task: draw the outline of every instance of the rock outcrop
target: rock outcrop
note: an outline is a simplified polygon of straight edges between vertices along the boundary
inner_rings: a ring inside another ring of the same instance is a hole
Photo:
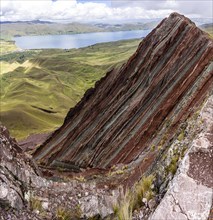
[[[65,167],[71,170],[80,171],[81,168],[109,168],[116,164],[128,164],[142,157],[140,156],[146,153],[146,167],[141,165],[139,170],[143,173],[152,165],[158,155],[156,151],[147,153],[149,146],[154,145],[161,145],[162,136],[166,133],[168,141],[176,132],[178,127],[192,112],[194,107],[200,104],[208,92],[213,83],[213,41],[192,22],[185,17],[176,13],[173,13],[159,24],[140,44],[137,50],[129,60],[119,71],[113,70],[107,73],[106,77],[97,82],[95,88],[88,90],[80,102],[72,109],[68,113],[63,125],[56,131],[52,135],[49,139],[37,149],[33,155],[38,164],[48,167]]]
[[[201,122],[202,120],[202,130],[199,134],[193,141],[188,151],[180,165],[174,178],[171,182],[168,190],[166,194],[154,213],[150,218],[150,220],[166,220],[177,219],[186,220],[203,219],[207,219],[210,214],[213,198],[213,96],[211,96],[201,112],[200,117]]]
[[[0,125],[0,219],[5,220],[11,219],[14,220],[27,219],[77,219],[98,216],[102,218],[113,213],[113,204],[115,204],[119,195],[119,190],[110,190],[107,188],[97,188],[95,182],[89,182],[85,183],[84,179],[67,179],[53,178],[52,180],[44,178],[40,172],[31,156],[24,153],[15,140],[10,137],[8,130],[4,127]]]
[[[31,158],[24,153],[15,140],[10,137],[8,131],[5,127],[1,126],[0,129],[0,203],[6,206],[18,209],[22,209],[25,204],[24,194],[28,191],[28,188],[31,184],[33,176],[37,176],[39,172],[35,164]]]

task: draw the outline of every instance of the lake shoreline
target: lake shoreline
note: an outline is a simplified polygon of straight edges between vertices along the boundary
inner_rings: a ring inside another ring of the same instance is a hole
[[[129,31],[107,32],[101,32],[87,33],[67,35],[44,35],[30,36],[14,37],[13,40],[15,41],[15,45],[23,50],[28,50],[55,49],[77,49],[95,45],[99,43],[103,43],[114,42],[122,40],[141,39],[148,35],[149,34],[151,30],[135,30],[133,31]]]

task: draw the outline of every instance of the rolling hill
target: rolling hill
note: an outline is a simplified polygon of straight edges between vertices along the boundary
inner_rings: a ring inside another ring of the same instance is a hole
[[[57,127],[61,125],[66,114],[70,107],[74,106],[81,98],[87,89],[94,86],[95,82],[105,75],[106,71],[117,65],[118,66],[125,62],[128,58],[135,50],[140,40],[130,40],[111,43],[99,44],[85,48],[69,50],[39,50],[13,53],[1,56],[0,60],[1,66],[1,73],[0,77],[1,83],[0,100],[1,98],[0,113],[0,121],[7,126],[14,137],[21,139],[32,133],[40,133],[52,131]]]

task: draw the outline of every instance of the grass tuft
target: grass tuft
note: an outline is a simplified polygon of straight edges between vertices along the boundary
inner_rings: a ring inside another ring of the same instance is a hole
[[[184,130],[182,130],[179,135],[177,139],[179,140],[177,141],[182,141],[184,139],[185,135],[185,134]]]
[[[36,197],[31,197],[30,199],[30,203],[31,209],[35,211],[39,211],[39,213],[42,213],[44,210],[42,206],[42,202]]]
[[[118,219],[119,220],[128,220],[132,219],[132,213],[133,209],[132,200],[132,196],[130,192],[128,190],[123,196],[120,201],[118,205],[114,207],[114,212]]]
[[[113,207],[114,213],[117,217],[120,220],[128,220],[132,219],[132,214],[134,210],[142,206],[143,204],[142,199],[144,198],[148,199],[146,200],[148,201],[153,198],[154,194],[154,192],[152,188],[153,182],[155,177],[152,175],[148,175],[150,176],[144,177],[133,187],[132,192],[128,191],[126,192],[118,203],[118,204]]]
[[[80,219],[82,215],[82,211],[80,206],[78,204],[74,209],[70,210],[66,208],[62,207],[61,206],[57,208],[56,213],[55,215],[57,220],[65,220]]]

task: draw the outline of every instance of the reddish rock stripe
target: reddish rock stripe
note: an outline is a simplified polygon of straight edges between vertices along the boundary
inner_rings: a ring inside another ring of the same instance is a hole
[[[213,65],[213,42],[209,37],[194,25],[190,20],[174,12],[169,18],[163,20],[140,44],[137,50],[129,60],[119,71],[113,70],[97,83],[94,89],[89,90],[75,108],[71,109],[67,116],[63,125],[42,145],[35,151],[34,158],[43,165],[50,166],[54,166],[59,161],[72,164],[81,167],[93,167],[106,168],[118,163],[128,163],[134,160],[144,151],[155,133],[160,128],[166,117],[171,123],[170,128],[174,130],[179,119],[188,114],[189,108],[193,108],[201,97],[199,92],[203,91],[203,98],[212,85]],[[209,71],[205,71],[208,67]],[[152,154],[152,162],[154,157]]]

